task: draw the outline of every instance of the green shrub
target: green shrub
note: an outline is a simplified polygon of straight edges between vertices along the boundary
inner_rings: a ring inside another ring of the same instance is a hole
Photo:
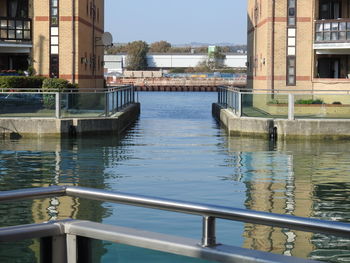
[[[270,104],[284,104],[276,99],[272,99],[272,100],[267,103]]]
[[[74,89],[77,89],[77,84],[72,84],[66,80],[62,79],[52,78],[48,79],[43,80],[42,88],[43,92],[62,92]],[[55,95],[53,94],[47,94],[43,95],[43,101],[46,108],[53,109],[55,108]]]
[[[331,104],[335,105],[342,105],[342,103],[338,101],[336,101]]]
[[[300,99],[296,101],[295,104],[324,104],[324,101],[320,99],[315,99],[317,100],[311,99]]]
[[[186,68],[176,68],[169,70],[169,73],[185,73],[186,72]]]
[[[76,84],[72,84],[67,81],[68,80],[53,78],[48,78],[44,80],[42,84],[42,90],[48,92],[48,91],[57,92],[63,92],[71,89],[75,89],[77,86]]]
[[[15,90],[13,89],[27,90],[29,89],[34,90],[41,89],[45,77],[31,76],[33,77],[19,76],[0,76],[0,89],[4,89],[6,91]]]

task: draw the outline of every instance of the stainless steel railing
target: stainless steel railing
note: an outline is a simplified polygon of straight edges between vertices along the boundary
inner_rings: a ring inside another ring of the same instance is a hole
[[[27,189],[21,190],[0,192],[0,203],[4,202],[42,198],[56,196],[68,196],[102,201],[142,207],[188,214],[203,216],[203,226],[201,247],[214,248],[218,246],[215,235],[215,224],[216,218],[278,227],[287,228],[309,232],[321,233],[346,237],[350,237],[350,224],[326,221],[315,219],[268,213],[228,207],[189,202],[184,202],[175,200],[115,192],[80,187],[62,186],[51,186],[53,187]],[[4,236],[0,228],[0,242]],[[33,226],[31,230],[33,233]]]

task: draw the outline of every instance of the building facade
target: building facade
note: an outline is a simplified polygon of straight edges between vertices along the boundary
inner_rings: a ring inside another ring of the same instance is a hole
[[[276,89],[331,90],[340,90],[349,89],[350,85],[349,77],[350,73],[349,61],[350,57],[350,2],[345,0],[248,0],[248,88],[272,90]]]
[[[38,0],[0,0],[0,70],[26,70],[29,66],[33,66],[37,75],[55,78],[63,78],[77,84],[82,88],[103,88],[103,47],[101,37],[104,32],[104,0],[50,0],[46,1]]]

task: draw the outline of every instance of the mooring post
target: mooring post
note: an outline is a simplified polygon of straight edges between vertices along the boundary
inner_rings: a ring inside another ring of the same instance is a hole
[[[215,217],[205,216],[203,218],[202,243],[201,245],[204,247],[212,247],[217,245],[216,242],[216,221]]]

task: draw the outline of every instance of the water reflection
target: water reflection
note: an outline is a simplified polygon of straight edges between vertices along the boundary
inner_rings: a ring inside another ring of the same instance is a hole
[[[245,184],[247,189],[245,205],[248,209],[306,217],[313,217],[335,221],[350,222],[350,179],[347,175],[350,168],[350,151],[348,142],[295,141],[279,141],[273,145],[269,142],[264,140],[243,138],[228,138],[227,143],[230,158],[228,162],[234,169],[234,174],[230,179],[239,180]],[[309,257],[319,260],[326,260],[330,262],[342,262],[349,259],[350,240],[324,235],[258,225],[246,224],[244,231],[244,247],[280,254],[295,256],[304,258]]]
[[[271,142],[262,139],[228,138],[211,116],[210,105],[215,99],[215,93],[142,93],[140,97],[142,104],[142,115],[139,121],[123,138],[95,137],[82,140],[24,139],[17,141],[0,141],[0,190],[59,185],[77,185],[161,197],[279,213],[350,222],[349,199],[350,142],[294,141],[283,141]],[[200,218],[170,213],[64,197],[64,198],[0,204],[0,226],[40,222],[52,219],[78,218],[192,238],[200,240]],[[290,230],[232,222],[219,222],[218,223],[218,240],[223,243],[257,249],[282,254],[341,262],[345,260],[349,251],[349,242],[342,239]],[[33,240],[16,245],[0,245],[0,262],[7,262],[9,250],[15,260],[33,262],[38,258],[38,241]],[[96,257],[103,262],[111,262],[111,258],[118,258],[117,250],[98,242]],[[151,257],[147,262],[168,262],[169,258]]]
[[[110,188],[105,180],[110,178],[104,172],[109,165],[118,161],[118,156],[126,157],[119,138],[107,140],[95,138],[89,139],[66,140],[54,139],[45,139],[45,143],[40,139],[24,139],[17,141],[0,141],[0,191],[23,188],[42,187],[53,185],[75,185],[105,189]],[[21,224],[40,223],[45,221],[69,218],[92,220],[98,222],[111,215],[108,207],[104,207],[100,202],[68,197],[45,199],[0,204],[0,226],[8,226]],[[14,262],[22,262],[23,258],[29,262],[35,262],[39,260],[40,248],[38,239],[11,244],[0,244],[0,262],[6,262],[9,255],[13,258]],[[101,258],[105,252],[101,241],[95,248],[93,256]]]

